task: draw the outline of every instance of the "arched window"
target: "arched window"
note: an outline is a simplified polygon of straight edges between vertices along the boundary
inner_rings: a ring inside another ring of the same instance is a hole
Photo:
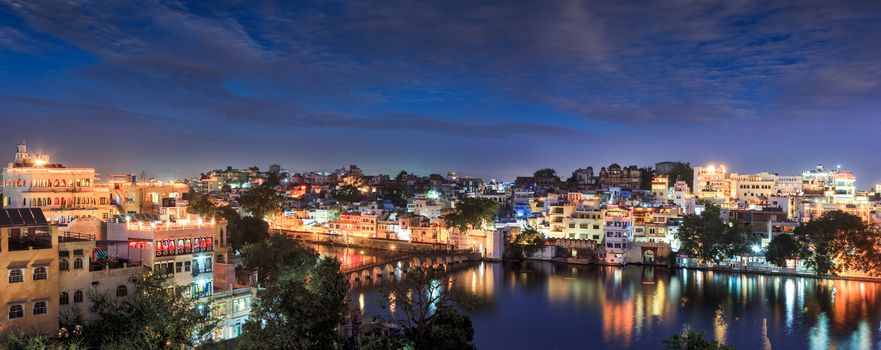
[[[59,262],[59,267],[60,271],[69,271],[69,267],[70,268],[68,259],[61,259]]]
[[[48,303],[45,301],[38,301],[34,303],[33,310],[33,315],[38,315],[47,314],[48,308]]]
[[[127,296],[127,286],[125,285],[121,285],[117,287],[116,294],[117,297],[123,297]]]
[[[45,267],[35,267],[33,271],[33,280],[46,280],[47,278],[47,268]]]
[[[65,305],[69,304],[69,294],[66,292],[61,292],[59,300],[59,304],[61,305]]]
[[[83,269],[83,259],[81,258],[76,258],[74,261],[74,269]]]
[[[19,283],[24,281],[23,272],[21,269],[10,269],[9,272],[8,282],[11,283]]]
[[[83,292],[79,290],[76,290],[73,297],[73,302],[75,303],[79,303],[83,302]]]
[[[24,316],[23,305],[19,304],[14,304],[16,305],[11,305],[9,306],[8,317],[10,319],[21,318]]]

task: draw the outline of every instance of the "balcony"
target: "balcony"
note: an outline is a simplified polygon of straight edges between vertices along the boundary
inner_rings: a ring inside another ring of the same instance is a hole
[[[26,233],[16,233],[14,229],[9,235],[8,242],[9,251],[21,251],[43,249],[52,249],[52,237],[48,230],[32,230]]]

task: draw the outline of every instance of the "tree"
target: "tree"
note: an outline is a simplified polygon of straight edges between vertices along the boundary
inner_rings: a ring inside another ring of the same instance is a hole
[[[227,223],[228,240],[233,250],[240,250],[246,245],[260,242],[269,237],[269,227],[268,223],[260,218],[247,216],[249,217],[235,218]]]
[[[13,350],[83,350],[88,348],[78,342],[65,342],[59,339],[54,339],[40,333],[31,332],[27,332],[19,330],[15,330],[5,333],[0,339],[0,349]]]
[[[801,248],[799,244],[792,234],[779,234],[773,238],[769,244],[765,253],[765,260],[773,264],[782,267],[786,266],[786,260],[797,259],[801,251]]]
[[[654,170],[650,167],[644,167],[640,169],[640,189],[645,190],[651,190],[652,181],[655,174]]]
[[[92,292],[89,297],[93,303],[92,311],[97,317],[96,321],[86,323],[83,337],[89,348],[114,349],[147,349],[192,348],[211,340],[210,336],[218,324],[218,320],[210,317],[206,306],[195,304],[192,299],[184,296],[182,287],[176,286],[168,287],[163,279],[151,274],[137,280],[134,293],[127,298],[120,299]]]
[[[363,201],[364,196],[358,187],[350,184],[341,184],[331,191],[331,196],[338,201],[343,202],[350,202],[350,203]]]
[[[457,312],[457,307],[461,306],[461,300],[457,298],[456,281],[445,276],[443,270],[432,268],[405,268],[402,272],[404,277],[385,291],[384,306],[389,306],[393,303],[396,310],[400,310],[403,317],[389,321],[404,325],[403,339],[398,341],[412,344],[414,349],[427,350],[462,349],[474,349],[473,340],[474,330],[469,316]]]
[[[705,262],[716,262],[729,257],[745,253],[748,249],[751,234],[741,226],[733,223],[727,223],[720,217],[721,211],[718,206],[707,203],[704,212],[700,215],[691,214],[684,217],[683,222],[677,233],[677,237],[681,243],[679,252],[685,252],[690,256]]]
[[[704,333],[692,330],[688,327],[686,327],[681,335],[675,335],[671,338],[663,341],[665,349],[670,350],[733,350],[735,349],[732,345],[721,344],[715,340],[709,341],[704,338]]]
[[[797,227],[793,233],[801,248],[801,256],[804,260],[806,266],[813,268],[817,275],[836,275],[847,270],[858,271],[875,275],[881,274],[881,256],[877,248],[881,240],[881,234],[876,227],[869,228],[859,217],[840,211],[829,211],[817,219]]]
[[[196,214],[202,217],[214,217],[217,209],[216,205],[210,201],[209,196],[206,194],[196,192],[191,190],[188,196],[188,200],[187,213]]]
[[[301,245],[296,241],[286,235],[276,234],[255,243],[245,245],[242,249],[241,253],[245,267],[258,271],[258,281],[263,284],[271,284],[282,276],[294,274],[305,271],[317,261],[319,255],[314,250]]]
[[[693,186],[694,171],[690,164],[681,162],[676,162],[673,167],[672,171],[669,175],[669,187],[673,187],[676,181],[681,181],[685,182],[689,186]]]
[[[542,234],[532,226],[527,226],[516,236],[514,240],[514,244],[523,245],[528,245],[541,246],[545,244],[545,238],[543,234]]]
[[[466,198],[456,204],[452,212],[444,216],[445,223],[448,228],[457,228],[462,231],[466,231],[469,227],[478,228],[482,228],[486,222],[492,222],[497,209],[497,204],[489,198]]]
[[[337,259],[327,257],[316,259],[311,254],[304,260],[312,260],[312,264],[301,265],[297,263],[280,268],[281,274],[274,275],[260,295],[244,328],[239,344],[239,349],[338,349],[336,330],[345,319],[346,305],[346,297],[349,285],[346,279],[340,272],[340,263]],[[302,257],[294,257],[278,262],[285,265],[289,261],[300,261]],[[291,255],[300,255],[300,252],[287,252]]]
[[[283,197],[278,194],[273,187],[263,185],[252,189],[244,193],[239,200],[239,202],[245,210],[247,212],[254,216],[263,219],[267,214],[271,214],[281,209],[281,206],[284,200]]]
[[[556,170],[549,168],[543,168],[545,169],[540,169],[534,172],[533,176],[537,178],[558,178],[556,171]]]

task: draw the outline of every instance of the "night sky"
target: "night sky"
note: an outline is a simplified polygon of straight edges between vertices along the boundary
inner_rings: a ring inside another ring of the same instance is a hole
[[[825,1],[721,2],[659,1],[656,5],[626,1],[335,1],[250,4],[244,1],[186,2],[57,1],[52,3],[0,0],[0,162],[11,160],[16,142],[23,141],[69,166],[95,166],[102,174],[143,170],[161,177],[183,177],[220,167],[279,164],[291,170],[322,170],[357,163],[369,173],[396,173],[403,168],[422,174],[455,170],[465,174],[506,179],[550,166],[567,176],[576,167],[621,164],[651,165],[658,161],[722,162],[735,172],[769,171],[795,175],[820,163],[854,170],[863,189],[881,178],[881,2]]]

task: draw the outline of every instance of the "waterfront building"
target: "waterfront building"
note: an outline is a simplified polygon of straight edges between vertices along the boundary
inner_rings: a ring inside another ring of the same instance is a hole
[[[630,247],[633,238],[632,227],[633,223],[632,218],[632,212],[628,209],[621,208],[616,206],[609,206],[604,211],[604,235],[603,244],[600,250],[600,258],[604,263],[613,264],[626,264],[626,259],[625,254]]]
[[[717,202],[723,202],[729,200],[732,196],[731,184],[729,180],[729,173],[724,165],[714,166],[716,165],[710,165],[706,167],[694,167],[693,190],[694,198],[711,200]]]
[[[56,227],[49,227],[43,212],[38,208],[0,209],[0,265],[6,272],[0,282],[0,307],[2,311],[0,318],[0,334],[12,330],[36,330],[53,335],[58,329],[59,321],[58,301],[59,289],[59,272]]]
[[[547,204],[548,210],[546,214],[548,225],[548,237],[553,238],[568,238],[566,220],[572,215],[576,208],[575,203],[560,199],[557,199],[552,202]]]
[[[67,168],[61,164],[51,163],[47,155],[29,154],[25,144],[18,144],[13,163],[8,164],[2,173],[3,195],[3,208],[39,208],[46,217],[47,222],[63,224],[80,217],[96,217],[106,221],[113,211],[109,190],[95,186],[96,173],[94,168]]]
[[[587,206],[578,206],[569,216],[564,219],[564,223],[566,228],[564,238],[586,240],[591,240],[597,243],[601,241],[604,234],[604,219],[602,210],[600,208]]]

